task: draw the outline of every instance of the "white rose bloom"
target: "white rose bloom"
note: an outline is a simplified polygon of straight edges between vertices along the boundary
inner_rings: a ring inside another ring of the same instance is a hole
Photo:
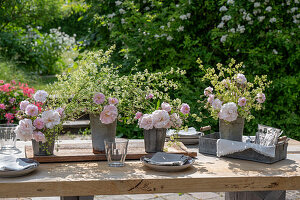
[[[275,19],[274,17],[270,19],[269,22],[272,23],[276,22],[276,17]]]
[[[216,27],[220,29],[224,27],[224,22],[222,22]]]
[[[121,14],[125,14],[127,12],[125,10],[121,8],[120,10],[119,8],[119,13]]]
[[[46,100],[48,96],[48,93],[46,91],[42,90],[38,90],[34,95],[34,97],[33,95],[35,101],[44,103]]]
[[[19,120],[19,125],[17,127],[14,132],[16,133],[16,136],[18,139],[26,141],[27,140],[31,140],[32,138],[33,130],[34,132],[35,128],[33,125],[31,120],[29,119],[24,119],[20,121]]]
[[[122,4],[122,2],[121,1],[117,1],[115,2],[116,6],[118,6]]]
[[[240,26],[242,25],[238,25],[237,31],[241,33],[244,33],[245,31],[245,26],[244,25]]]
[[[230,20],[231,18],[231,16],[229,15],[225,15],[222,17],[222,21],[226,21],[225,22]]]
[[[152,113],[153,119],[153,124],[155,128],[166,128],[170,120],[170,117],[167,111],[163,110],[157,110]]]
[[[227,31],[229,32],[235,33],[235,28],[231,28],[231,29]]]
[[[226,34],[227,35],[223,35],[220,40],[223,44],[226,40],[228,35]]]
[[[234,0],[228,0],[227,3],[228,4],[234,4]]]
[[[272,11],[272,7],[270,6],[269,5],[266,9],[267,12],[271,12]]]
[[[42,119],[46,127],[52,129],[52,128],[60,123],[60,116],[58,112],[53,110],[48,110],[50,111],[44,111],[42,114]]]
[[[173,37],[172,36],[168,36],[167,39],[168,41],[172,41],[173,39]]]
[[[260,7],[260,3],[259,2],[255,2],[254,5],[255,8]]]
[[[229,122],[235,121],[237,118],[238,117],[237,106],[235,103],[231,102],[224,104],[221,108],[219,115],[219,118]]]
[[[222,6],[219,10],[220,12],[224,12],[228,10],[226,6]]]
[[[265,18],[265,16],[259,16],[258,18],[259,22],[262,22]]]
[[[185,31],[184,30],[184,26],[178,26],[180,27],[176,30],[179,32]]]
[[[153,128],[153,116],[149,114],[145,114],[139,119],[139,123],[138,123],[140,128],[142,128],[146,130],[149,130]]]
[[[276,49],[273,49],[272,53],[273,51],[273,54],[277,55],[278,53]]]
[[[218,99],[217,98],[215,99],[214,100],[212,104],[213,109],[218,110],[220,110],[222,106],[222,102]]]

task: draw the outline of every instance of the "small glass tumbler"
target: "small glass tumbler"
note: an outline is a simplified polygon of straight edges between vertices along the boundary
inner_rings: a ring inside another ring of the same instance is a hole
[[[128,143],[128,139],[119,138],[115,138],[114,141],[104,140],[106,156],[107,157],[108,165],[111,167],[120,167],[124,166],[125,159],[127,154]]]
[[[14,131],[17,126],[16,124],[0,124],[0,149],[3,150],[12,150],[16,149],[16,133]]]

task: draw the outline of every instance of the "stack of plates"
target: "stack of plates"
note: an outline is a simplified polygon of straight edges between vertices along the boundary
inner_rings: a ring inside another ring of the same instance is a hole
[[[182,154],[171,154],[163,152],[158,152],[153,155],[149,155],[141,157],[141,160],[145,166],[154,170],[159,171],[171,172],[183,170],[189,167],[194,163],[194,159],[188,156],[186,156]]]
[[[170,140],[170,136],[174,135],[175,137],[179,137],[176,139],[184,144],[190,145],[194,144],[198,144],[199,142],[199,136],[203,136],[204,134],[203,132],[199,132],[194,128],[192,127],[187,130],[189,131],[180,130],[182,131],[177,132],[173,129],[169,129],[166,134],[166,138],[168,142]]]

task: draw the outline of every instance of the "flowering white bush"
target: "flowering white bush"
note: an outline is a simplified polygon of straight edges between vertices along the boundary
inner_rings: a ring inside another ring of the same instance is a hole
[[[209,68],[205,69],[203,65],[201,60],[197,60],[200,65],[200,69],[206,72],[205,76],[203,78],[204,81],[209,80],[212,85],[208,87],[204,90],[204,94],[207,98],[206,108],[210,111],[212,116],[216,119],[221,119],[230,122],[235,121],[239,115],[249,121],[255,117],[250,113],[251,109],[260,110],[262,107],[262,103],[264,103],[266,99],[265,95],[263,92],[267,86],[268,87],[271,82],[267,82],[267,76],[265,75],[260,77],[256,76],[253,83],[248,81],[240,68],[242,67],[243,63],[235,64],[235,60],[232,59],[227,68],[221,64],[217,64],[217,70],[219,71],[218,74],[214,68]],[[258,87],[254,87],[255,83]]]
[[[38,142],[43,142],[43,143],[47,142],[52,143],[55,138],[57,132],[60,128],[61,123],[61,119],[63,115],[63,108],[58,108],[55,110],[48,108],[45,103],[46,103],[48,94],[47,92],[42,90],[38,90],[34,95],[34,100],[36,101],[30,102],[25,100],[20,103],[20,110],[17,115],[20,120],[15,132],[18,138],[22,140],[35,140]]]

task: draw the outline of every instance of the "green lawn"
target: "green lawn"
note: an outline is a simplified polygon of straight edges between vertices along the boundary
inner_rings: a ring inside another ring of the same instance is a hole
[[[6,82],[10,82],[8,81],[15,80],[16,82],[27,83],[30,87],[34,87],[36,89],[45,89],[47,85],[47,84],[55,82],[58,79],[54,76],[40,76],[36,74],[31,73],[25,70],[18,67],[12,62],[1,59],[0,60],[0,72],[1,70],[0,76],[0,80],[4,80]]]

